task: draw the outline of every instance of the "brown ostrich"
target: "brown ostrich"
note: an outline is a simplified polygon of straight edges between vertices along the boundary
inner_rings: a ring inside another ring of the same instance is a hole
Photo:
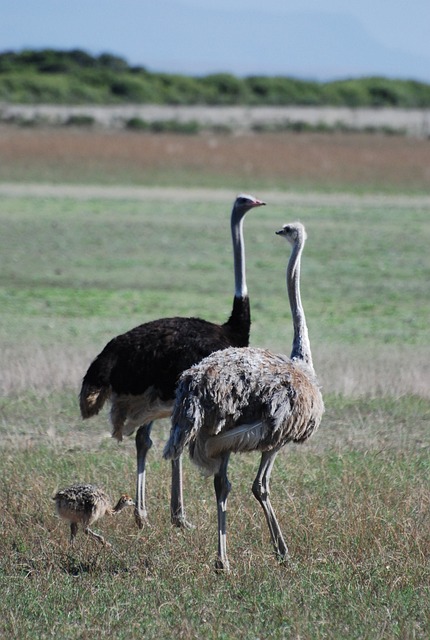
[[[227,500],[231,487],[227,474],[230,452],[262,451],[261,462],[251,490],[263,509],[276,555],[283,562],[288,556],[288,550],[269,498],[269,482],[276,454],[289,441],[300,443],[309,438],[319,426],[324,410],[324,404],[313,366],[309,339],[300,293],[300,263],[306,236],[304,226],[297,222],[285,226],[277,233],[291,242],[292,250],[287,269],[287,287],[293,322],[294,334],[291,357],[256,348],[230,348],[212,354],[183,373],[179,382],[172,417],[172,429],[163,453],[166,459],[174,459],[180,456],[185,446],[189,445],[191,459],[208,475],[213,475],[218,511],[218,553],[216,565],[217,570],[229,570],[226,546],[226,516]]]

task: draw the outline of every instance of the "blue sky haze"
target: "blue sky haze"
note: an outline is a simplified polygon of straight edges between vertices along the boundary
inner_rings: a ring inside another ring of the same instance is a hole
[[[430,0],[401,0],[395,3],[387,0],[264,0],[73,0],[39,0],[33,3],[26,0],[0,0],[0,50],[49,47],[59,49],[81,48],[93,54],[108,52],[124,57],[130,64],[143,66],[150,70],[201,75],[216,72],[228,72],[238,75],[289,75],[306,79],[326,80],[367,75],[382,75],[430,82]]]

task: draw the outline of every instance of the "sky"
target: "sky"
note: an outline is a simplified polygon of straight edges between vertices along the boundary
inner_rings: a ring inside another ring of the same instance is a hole
[[[240,76],[255,75],[275,75],[292,76],[303,79],[328,80],[377,75],[430,82],[430,0],[286,0],[0,0],[0,51],[44,48],[65,49],[79,48],[95,55],[107,52],[124,58],[129,64],[142,66],[152,71],[198,75],[225,72]]]

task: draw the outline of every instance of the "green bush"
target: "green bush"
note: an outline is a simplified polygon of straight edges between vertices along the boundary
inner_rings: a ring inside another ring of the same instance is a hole
[[[251,76],[245,79],[245,81],[250,97],[250,102],[254,104],[269,105],[294,105],[298,104],[309,105],[316,105],[320,103],[320,93],[319,84],[312,82],[307,82],[285,77],[276,77]]]
[[[245,104],[249,102],[249,93],[245,81],[227,73],[220,73],[206,76],[201,79],[201,83],[205,90],[205,101],[209,104],[231,105],[240,104]]]
[[[69,83],[66,77],[61,75],[39,76],[29,73],[12,73],[0,75],[0,99],[11,102],[28,103],[65,103],[69,97]]]
[[[358,107],[368,106],[369,101],[369,97],[367,89],[361,81],[348,80],[346,81],[339,81],[325,84],[322,88],[322,99],[323,103],[335,106]]]
[[[228,73],[211,74],[203,77],[191,77],[178,74],[150,73],[143,67],[130,67],[124,59],[108,53],[93,56],[79,49],[68,51],[45,49],[41,50],[6,51],[0,54],[0,100],[15,103],[46,103],[73,104],[92,103],[96,104],[145,103],[183,105],[203,104],[216,105],[325,105],[354,107],[383,107],[430,108],[430,85],[416,81],[372,77],[340,80],[332,82],[312,82],[289,77],[250,76],[246,78],[240,78]]]
[[[93,126],[95,122],[94,117],[88,115],[82,114],[75,114],[77,115],[72,115],[66,120],[65,124],[69,126],[87,126],[85,127]]]
[[[160,98],[160,102],[168,104],[196,104],[206,102],[206,89],[203,83],[198,79],[186,76],[171,74],[158,74],[156,77],[156,85]]]
[[[180,122],[176,120],[158,120],[150,123],[149,128],[151,132],[158,133],[168,133],[166,132],[174,133],[193,134],[198,133],[200,129],[200,125],[196,121]]]
[[[149,123],[142,119],[138,117],[132,117],[125,122],[125,127],[128,129],[138,131],[143,131],[148,130],[149,126]]]
[[[182,122],[175,120],[159,120],[148,122],[138,117],[132,117],[125,122],[125,128],[134,131],[149,131],[153,133],[172,133],[195,134],[200,131],[200,126],[198,122],[194,121]]]
[[[137,78],[130,77],[123,74],[115,78],[110,85],[110,91],[113,96],[125,102],[134,102],[139,103],[148,101],[152,94],[146,90],[145,84]]]

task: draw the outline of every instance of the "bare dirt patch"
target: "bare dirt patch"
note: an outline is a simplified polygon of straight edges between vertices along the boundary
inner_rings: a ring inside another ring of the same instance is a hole
[[[363,134],[325,134],[313,133],[245,134],[240,136],[159,134],[135,133],[120,131],[45,129],[26,130],[13,127],[0,127],[0,181],[22,181],[118,184],[181,184],[185,186],[242,185],[281,189],[300,188],[372,190],[419,191],[430,192],[430,141],[405,137]]]

